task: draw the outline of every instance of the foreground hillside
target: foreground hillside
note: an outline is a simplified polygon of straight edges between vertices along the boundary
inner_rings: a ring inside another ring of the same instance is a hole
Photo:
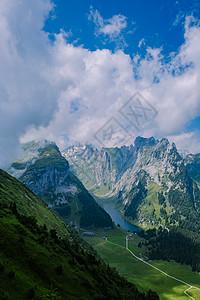
[[[137,291],[135,287],[120,276],[116,271],[86,252],[77,244],[70,244],[67,239],[60,239],[57,235],[55,230],[47,231],[46,226],[38,226],[33,217],[28,217],[18,214],[14,206],[10,209],[2,205],[0,211],[0,228],[1,232],[0,241],[1,246],[0,253],[0,268],[1,280],[0,289],[1,299],[8,299],[13,300],[20,299],[74,299],[107,299],[157,299],[147,297]]]
[[[19,212],[26,216],[33,215],[36,217],[38,224],[42,226],[42,225],[46,224],[47,228],[52,230],[52,228],[56,229],[60,236],[65,237],[69,237],[69,228],[67,224],[54,212],[48,209],[47,203],[45,203],[30,190],[23,184],[19,182],[19,181],[2,170],[0,170],[0,203],[4,203],[9,206],[11,204],[16,203]]]
[[[31,299],[53,299],[57,300],[66,299],[152,299],[158,299],[155,293],[149,291],[147,295],[139,292],[134,285],[128,282],[113,269],[82,248],[69,234],[67,227],[61,219],[48,209],[46,205],[25,186],[9,175],[1,171],[0,182],[1,186],[0,203],[0,299],[14,300]],[[53,226],[54,222],[60,232],[57,233]],[[44,215],[44,222],[42,219],[41,211]],[[27,216],[31,210],[31,216]],[[66,230],[67,234],[62,234]]]
[[[82,227],[112,227],[112,221],[110,217],[95,201],[85,188],[78,178],[69,171],[69,165],[66,159],[61,154],[56,144],[52,142],[45,141],[43,142],[31,142],[23,145],[22,157],[17,161],[13,162],[8,171],[10,174],[14,176],[29,187],[32,191],[43,199],[47,203],[49,207],[58,212],[62,216],[64,220],[71,223],[80,225]]]

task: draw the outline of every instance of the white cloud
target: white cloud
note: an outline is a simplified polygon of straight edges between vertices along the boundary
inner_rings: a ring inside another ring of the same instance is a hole
[[[96,33],[97,35],[101,34],[109,36],[112,39],[118,37],[127,26],[127,18],[123,15],[120,14],[116,15],[115,15],[111,18],[107,19],[103,19],[98,10],[94,10],[92,6],[90,9],[90,13],[89,17],[90,21],[92,19],[94,22],[96,26]]]
[[[183,153],[185,152],[194,153],[200,153],[200,131],[193,131],[195,132],[183,133],[176,136],[169,136],[168,139],[172,142],[174,142],[177,146],[178,144],[178,150]]]
[[[109,118],[113,116],[125,126],[128,126],[118,111],[127,100],[138,90],[159,112],[157,117],[152,121],[141,124],[139,135],[153,135],[157,137],[175,136],[178,148],[183,144],[185,124],[200,114],[200,31],[199,24],[190,18],[186,18],[185,33],[185,41],[178,53],[172,55],[170,63],[165,63],[162,54],[162,49],[148,49],[146,57],[143,59],[138,55],[131,57],[120,50],[113,53],[107,49],[92,51],[67,43],[63,32],[55,36],[55,42],[50,44],[47,34],[42,30],[45,19],[52,7],[50,1],[38,0],[30,2],[23,0],[8,0],[4,5],[0,2],[0,32],[1,36],[0,51],[0,149],[1,153],[0,166],[13,156],[20,138],[24,141],[36,138],[43,138],[56,141],[63,148],[66,144],[66,138],[68,144],[79,142],[95,142],[93,135],[102,127]],[[189,148],[192,152],[199,151],[197,133],[194,135],[190,134],[189,138],[185,138],[184,148]],[[72,103],[76,103],[76,109],[72,111]],[[104,24],[99,17],[98,22]],[[138,133],[132,132],[134,136]]]
[[[100,29],[100,33],[102,33],[106,35],[113,36],[118,36],[121,32],[121,31],[127,27],[126,17],[122,15],[114,15],[112,18],[108,19],[105,25],[101,28]]]
[[[1,67],[0,74],[0,140],[1,164],[12,156],[19,138],[27,129],[30,124],[36,125],[47,125],[57,105],[55,99],[55,91],[50,90],[50,83],[47,77],[50,68],[48,63],[51,55],[51,47],[49,46],[48,35],[42,31],[44,19],[52,8],[50,1],[16,1],[10,0],[0,2],[0,34],[1,38],[0,49],[0,63]]]
[[[145,45],[145,41],[143,37],[139,42],[138,46],[139,48],[143,45]]]
[[[181,12],[179,12],[176,17],[176,18],[173,23],[172,25],[175,26],[177,26],[181,21],[184,22],[185,14],[184,14]]]

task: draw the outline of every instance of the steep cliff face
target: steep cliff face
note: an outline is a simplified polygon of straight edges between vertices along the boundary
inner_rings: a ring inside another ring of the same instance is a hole
[[[63,200],[63,196],[61,199],[59,194],[60,190],[67,194],[69,193],[75,194],[77,191],[77,187],[71,183],[69,169],[69,165],[67,161],[62,157],[58,148],[55,143],[48,143],[47,141],[42,144],[37,142],[38,147],[33,143],[26,144],[23,148],[24,151],[22,159],[13,163],[9,169],[9,172],[14,175],[17,175],[16,170],[20,170],[21,171],[17,177],[24,183],[35,193],[39,196],[43,197],[49,204],[53,204],[56,200],[58,202]],[[49,198],[48,194],[50,191],[52,193]],[[34,153],[34,156],[30,155]]]
[[[109,181],[112,176],[111,161],[110,157],[107,152],[103,151],[99,151],[95,149],[90,145],[85,145],[81,146],[73,146],[68,148],[62,152],[63,156],[70,161],[70,169],[80,178],[84,179],[84,185],[88,187],[92,187],[94,185],[99,184],[99,182],[103,182],[105,180]]]
[[[109,215],[100,207],[96,203],[92,196],[87,191],[83,185],[78,179],[78,178],[69,171],[69,166],[68,162],[61,154],[55,143],[44,141],[46,142],[39,143],[31,142],[24,145],[23,146],[22,158],[18,161],[14,161],[8,170],[9,173],[16,177],[22,182],[26,184],[31,190],[39,196],[47,203],[49,207],[55,210],[66,220],[81,225],[103,227],[112,226],[112,222]]]
[[[140,224],[145,227],[148,226],[178,224],[181,220],[185,220],[187,216],[192,214],[196,216],[199,209],[199,189],[197,184],[191,179],[185,166],[185,162],[177,150],[175,144],[170,144],[168,140],[164,138],[159,141],[153,138],[147,138],[137,137],[133,145],[128,147],[124,146],[120,148],[106,148],[99,151],[87,145],[83,146],[71,147],[63,151],[63,155],[69,160],[72,170],[79,177],[89,190],[97,196],[103,197],[114,197],[117,205],[121,210],[124,216]],[[82,165],[82,172],[78,173],[78,166]],[[87,180],[90,176],[91,181]]]
[[[72,146],[68,148],[62,152],[63,156],[70,162],[70,170],[80,178],[86,187],[90,190],[96,195],[103,195],[112,192],[115,184],[120,180],[126,170],[133,166],[136,158],[135,152],[135,148],[131,145],[130,147],[114,148],[93,149],[91,145],[82,145],[80,146]]]
[[[160,141],[154,139],[153,137],[148,139],[137,137],[134,144],[128,147],[124,146],[120,148],[104,148],[99,151],[97,149],[93,150],[91,146],[87,145],[83,146],[73,146],[67,149],[62,153],[70,163],[70,168],[94,194],[102,196],[108,193],[111,196],[117,195],[121,190],[130,190],[133,184],[137,179],[137,173],[142,170],[146,171],[151,179],[159,184],[159,178],[165,174],[173,172],[178,168],[178,166],[182,159],[178,153],[174,144],[171,145],[167,139],[163,139]],[[91,155],[87,155],[89,151]],[[91,181],[87,180],[91,177]]]

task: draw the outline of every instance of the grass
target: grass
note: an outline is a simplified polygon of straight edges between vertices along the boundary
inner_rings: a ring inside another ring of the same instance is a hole
[[[148,193],[148,194],[144,201],[145,202],[140,205],[139,209],[141,212],[141,217],[139,217],[144,219],[143,225],[146,229],[150,228],[155,227],[155,221],[157,225],[158,223],[159,218],[161,219],[161,223],[165,225],[165,220],[161,214],[160,212],[160,208],[162,207],[159,203],[157,195],[159,191],[165,191],[165,189],[154,182],[150,182]],[[171,215],[171,208],[168,202],[168,200],[166,196],[165,195],[166,201],[165,199],[166,206],[165,210],[166,210],[168,216]],[[148,221],[150,217],[151,221],[151,222],[147,224],[147,219]],[[152,222],[153,220],[154,222],[153,224]]]
[[[191,289],[187,292],[187,293],[195,299],[199,299],[199,291],[193,288]]]
[[[37,221],[39,225],[47,224],[48,229],[55,228],[59,234],[63,237],[69,236],[68,227],[66,223],[62,221],[58,214],[48,209],[47,205],[38,197],[29,190],[25,185],[21,183],[13,177],[0,169],[0,202],[4,202],[8,205],[15,202],[17,205],[19,212],[25,215],[32,215],[36,216]]]
[[[36,196],[24,185],[8,174],[0,170],[0,276],[0,299],[5,300],[46,299],[62,300],[83,299],[118,299],[119,294],[121,299],[152,299],[148,296],[144,297],[139,293],[137,289],[123,278],[114,270],[110,268],[97,257],[95,252],[83,243],[54,212],[48,210],[47,206],[41,199]],[[60,230],[58,236],[55,230],[50,230],[54,226]],[[47,226],[43,226],[46,220],[48,222]],[[34,217],[26,217],[31,213]],[[117,231],[116,230],[116,237],[118,242]],[[51,296],[56,293],[58,296]],[[36,223],[37,218],[38,226]]]
[[[82,300],[89,299],[119,299],[119,295],[122,300],[135,298],[137,300],[142,299],[149,300],[153,298],[143,297],[137,290],[134,285],[131,285],[114,270],[110,268],[104,263],[82,249],[76,242],[74,243],[58,238],[54,231],[49,232],[43,227],[39,227],[30,217],[28,218],[18,213],[14,207],[10,209],[3,204],[0,208],[0,275],[0,299],[8,300],[18,300],[33,299],[38,300],[42,299],[67,300],[78,299]],[[53,292],[56,296],[50,296]]]
[[[98,196],[101,197],[101,196],[111,192],[112,190],[112,185],[113,185],[111,181],[107,182],[104,183],[106,184],[103,183],[99,185],[95,185],[95,187],[91,188],[88,186],[86,186],[91,192],[92,193],[98,197]]]
[[[85,238],[94,248],[103,259],[110,264],[111,267],[116,267],[120,274],[136,285],[141,291],[147,291],[149,288],[155,291],[159,294],[161,300],[173,300],[177,299],[182,300],[190,299],[183,292],[189,287],[180,283],[164,275],[147,265],[134,258],[125,248],[125,237],[128,234],[121,229],[116,228],[105,233],[98,231],[98,237],[87,237]],[[160,261],[151,262],[156,267],[169,274],[190,284],[200,288],[200,274],[191,271],[191,267],[173,262]],[[141,251],[137,246],[140,239],[135,237],[134,240],[129,242],[129,247],[133,252],[134,254],[139,255]],[[195,298],[193,299],[200,299],[200,291],[193,289],[187,292]],[[106,234],[108,239],[112,244],[101,238]],[[118,246],[114,245],[118,243]]]

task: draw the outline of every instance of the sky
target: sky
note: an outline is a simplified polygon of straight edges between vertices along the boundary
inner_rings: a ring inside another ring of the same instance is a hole
[[[125,1],[85,0],[37,0],[33,1],[19,0],[2,0],[0,4],[0,34],[1,38],[0,49],[0,167],[17,155],[20,143],[35,139],[46,139],[55,141],[61,149],[73,144],[82,143],[91,143],[97,146],[112,147],[131,144],[138,135],[146,137],[154,136],[159,139],[165,136],[183,152],[200,153],[200,2],[195,0],[170,1],[160,0],[151,1],[145,0]]]

